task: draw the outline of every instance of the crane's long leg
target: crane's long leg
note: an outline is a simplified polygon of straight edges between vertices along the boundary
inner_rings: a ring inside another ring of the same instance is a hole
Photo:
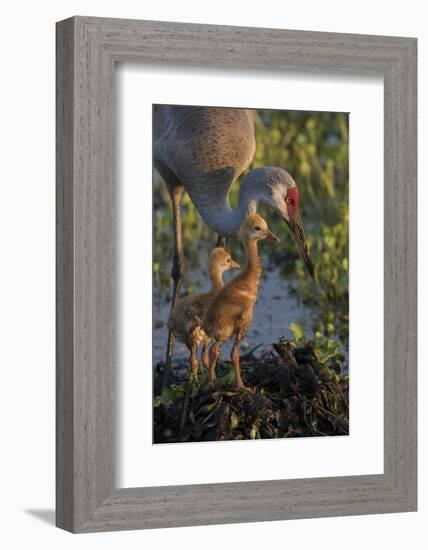
[[[173,217],[174,242],[173,253],[173,262],[171,275],[173,282],[173,291],[171,303],[171,310],[172,310],[179,295],[183,276],[184,264],[182,238],[182,230],[180,206],[181,199],[183,192],[183,187],[176,186],[170,191],[170,195],[172,203]],[[174,335],[170,329],[168,335],[163,386],[167,385],[169,375],[171,368],[171,363],[174,345]]]
[[[225,248],[226,242],[226,240],[224,236],[218,235],[218,238],[216,243],[216,247]]]

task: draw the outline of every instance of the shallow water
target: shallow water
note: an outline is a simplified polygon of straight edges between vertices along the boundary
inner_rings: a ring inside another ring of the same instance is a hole
[[[311,337],[313,333],[311,326],[311,310],[300,303],[295,295],[291,293],[290,284],[283,278],[278,270],[265,270],[259,289],[258,301],[256,305],[252,324],[241,345],[241,354],[261,344],[255,353],[256,357],[271,348],[271,344],[277,341],[282,337],[292,338],[292,334],[288,327],[290,323],[297,322],[303,326],[307,335]],[[154,364],[164,360],[167,340],[167,324],[170,308],[170,304],[165,293],[155,295],[153,316],[154,320],[153,341],[153,352]],[[174,360],[185,359],[189,356],[186,346],[180,342],[176,342],[174,352]],[[233,342],[223,344],[222,351],[223,358],[229,356]],[[196,292],[203,292],[210,288],[206,274],[203,285]],[[229,280],[234,277],[234,272],[225,274],[225,281]]]

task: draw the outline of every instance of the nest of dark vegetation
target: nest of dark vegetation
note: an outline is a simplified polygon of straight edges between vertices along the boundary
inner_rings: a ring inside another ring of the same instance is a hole
[[[204,371],[193,383],[188,412],[184,428],[180,430],[180,421],[183,409],[187,374],[185,365],[173,369],[171,383],[161,391],[163,375],[163,363],[158,364],[155,371],[154,404],[154,443],[235,440],[282,438],[316,436],[349,435],[349,404],[348,377],[342,371],[341,365],[333,356],[324,361],[318,359],[311,341],[296,345],[284,340],[272,345],[272,351],[257,359],[252,352],[240,358],[243,381],[254,391],[244,392],[234,389],[234,373],[230,362],[220,362],[217,371],[218,384],[215,389],[208,387]]]

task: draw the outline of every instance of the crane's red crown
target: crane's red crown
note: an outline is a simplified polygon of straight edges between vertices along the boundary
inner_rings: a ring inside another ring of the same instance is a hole
[[[286,197],[285,200],[289,214],[294,214],[298,212],[299,199],[299,195],[297,187],[290,187],[287,191]]]

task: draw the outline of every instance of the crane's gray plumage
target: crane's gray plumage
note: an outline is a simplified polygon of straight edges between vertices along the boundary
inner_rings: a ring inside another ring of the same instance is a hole
[[[222,192],[227,192],[231,184],[249,165],[254,155],[255,149],[254,124],[253,114],[252,110],[197,107],[156,106],[154,112],[154,156],[156,165],[167,166],[183,184],[188,189],[192,190],[198,183],[198,179],[195,174],[202,173],[213,174],[226,169],[231,179],[226,183],[218,181]]]
[[[255,153],[255,143],[253,114],[250,110],[194,107],[159,107],[155,110],[154,125],[155,130],[154,151],[154,161],[157,169],[170,188],[178,185],[182,185],[206,223],[219,233],[226,235],[230,234],[230,219],[226,217],[221,218],[219,213],[228,211],[228,196],[231,185],[250,164]]]

